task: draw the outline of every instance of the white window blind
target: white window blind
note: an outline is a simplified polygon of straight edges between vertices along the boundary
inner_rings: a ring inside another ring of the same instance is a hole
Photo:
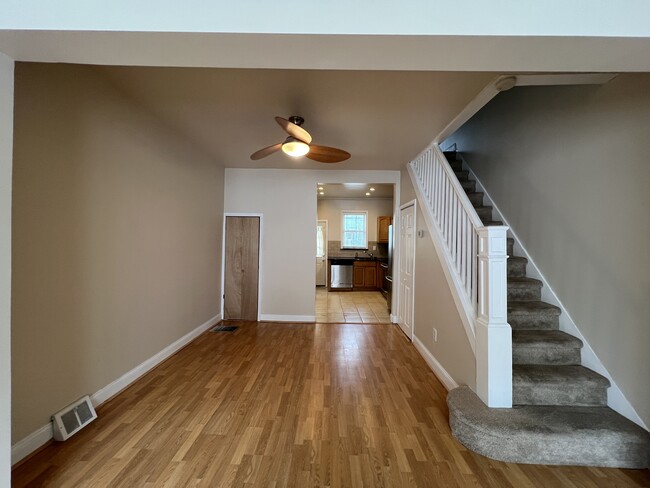
[[[367,212],[363,211],[342,211],[341,240],[341,247],[348,249],[368,249],[367,232]]]

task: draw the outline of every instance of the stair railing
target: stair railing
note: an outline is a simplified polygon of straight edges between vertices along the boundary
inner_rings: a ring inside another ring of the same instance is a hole
[[[482,222],[445,156],[437,144],[432,144],[407,166],[420,204],[439,256],[466,331],[476,357],[477,394],[490,407],[512,407],[512,354],[511,331],[507,318],[507,226],[485,226]]]

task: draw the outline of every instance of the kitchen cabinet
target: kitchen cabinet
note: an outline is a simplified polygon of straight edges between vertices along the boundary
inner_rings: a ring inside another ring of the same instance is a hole
[[[378,286],[377,279],[377,261],[354,261],[353,274],[353,289],[358,290],[376,290]]]
[[[389,227],[392,223],[392,216],[380,216],[377,220],[377,243],[388,243],[389,235]]]

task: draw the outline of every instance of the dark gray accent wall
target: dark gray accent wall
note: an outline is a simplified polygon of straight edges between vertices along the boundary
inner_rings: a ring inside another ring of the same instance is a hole
[[[628,74],[619,76],[607,84],[599,86],[522,87],[500,94],[443,144],[443,149],[455,142],[544,275],[603,364],[646,424],[650,424],[650,389],[647,382],[650,369],[650,135],[650,74]]]

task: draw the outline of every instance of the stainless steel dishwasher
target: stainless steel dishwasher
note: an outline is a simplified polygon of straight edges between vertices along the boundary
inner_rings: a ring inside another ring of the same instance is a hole
[[[343,259],[331,259],[331,266],[330,289],[351,289],[353,282],[353,265],[352,261]]]

